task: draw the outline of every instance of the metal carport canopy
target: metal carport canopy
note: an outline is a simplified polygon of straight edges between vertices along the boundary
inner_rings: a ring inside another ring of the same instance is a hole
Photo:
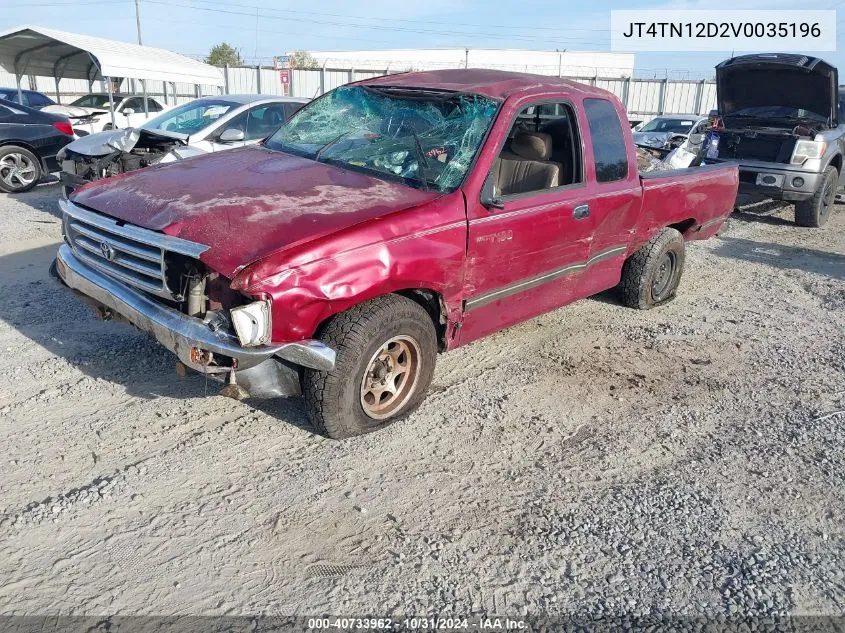
[[[24,75],[49,76],[57,79],[68,78],[94,80],[106,78],[125,78],[220,86],[224,86],[224,79],[218,68],[167,50],[35,26],[26,25],[0,32],[0,67],[20,78]]]

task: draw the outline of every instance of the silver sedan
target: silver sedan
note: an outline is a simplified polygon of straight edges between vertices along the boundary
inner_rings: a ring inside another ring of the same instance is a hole
[[[65,195],[85,183],[155,164],[177,161],[192,156],[221,151],[256,143],[271,135],[288,119],[308,101],[307,99],[261,95],[223,95],[197,99],[162,113],[137,128],[101,132],[79,138],[62,149],[57,157],[62,167],[61,178]]]
[[[704,129],[707,124],[707,118],[696,115],[661,115],[652,119],[633,132],[634,143],[638,145],[648,147],[653,149],[670,150],[681,145],[689,135],[700,127]]]

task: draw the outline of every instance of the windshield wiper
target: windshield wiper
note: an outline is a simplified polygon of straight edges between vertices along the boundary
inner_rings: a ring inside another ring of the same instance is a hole
[[[357,130],[347,130],[336,137],[321,147],[314,155],[314,160],[318,162],[321,156],[324,151],[337,143],[350,134]]]
[[[424,190],[429,191],[429,185],[427,177],[428,162],[422,149],[422,146],[416,133],[411,132],[414,142],[416,150],[419,176],[424,188]]]

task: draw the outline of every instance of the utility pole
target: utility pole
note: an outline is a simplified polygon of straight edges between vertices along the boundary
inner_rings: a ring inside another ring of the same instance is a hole
[[[136,23],[138,44],[142,45],[141,27],[139,3],[139,0],[135,0]],[[142,84],[144,103],[144,110],[145,118],[149,117],[148,95],[147,94],[146,79],[141,79]],[[165,93],[166,91],[166,85],[165,87]]]
[[[137,29],[137,34],[138,44],[142,45],[141,27],[140,16],[139,4],[139,0],[135,0],[136,25]]]

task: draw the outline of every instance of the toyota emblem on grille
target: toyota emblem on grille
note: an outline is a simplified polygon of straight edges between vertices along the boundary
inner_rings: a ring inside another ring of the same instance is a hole
[[[115,251],[109,244],[105,242],[100,242],[100,250],[104,258],[108,261],[113,261],[116,255]]]

